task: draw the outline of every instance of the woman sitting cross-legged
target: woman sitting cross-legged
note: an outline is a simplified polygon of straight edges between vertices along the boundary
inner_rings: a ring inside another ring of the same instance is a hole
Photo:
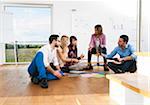
[[[77,58],[75,57],[76,53],[75,56],[72,52],[73,55],[70,55],[69,53],[70,51],[68,47],[68,39],[70,39],[66,36],[64,34],[61,38],[61,40],[59,44],[58,43],[57,54],[58,60],[62,71],[65,72],[69,72],[71,70],[77,70],[82,69],[78,67],[81,67],[82,64],[80,62],[79,64],[80,58]],[[83,58],[83,55],[79,56],[82,58]],[[84,68],[86,66],[85,64]]]
[[[62,69],[63,72],[69,72],[70,70],[69,69],[69,65],[66,64],[68,63],[77,63],[80,61],[78,59],[74,58],[68,58],[68,50],[69,52],[68,45],[68,38],[69,40],[68,36],[64,35],[61,37],[61,41],[56,45],[58,46],[57,51],[57,56],[59,64]]]
[[[69,58],[75,58],[81,61],[77,62],[79,63],[70,62],[72,63],[67,63],[69,66],[70,64],[69,68],[75,70],[82,70],[86,68],[87,66],[83,61],[82,63],[84,56],[82,53],[78,58],[78,55],[77,42],[77,38],[75,36],[71,36],[70,39],[70,43],[68,47],[69,48],[68,55]]]

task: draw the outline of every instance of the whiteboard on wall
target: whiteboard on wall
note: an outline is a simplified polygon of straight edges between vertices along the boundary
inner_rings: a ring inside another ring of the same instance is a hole
[[[97,14],[97,16],[93,15],[98,11],[73,11],[72,14],[72,34],[76,36],[77,36],[78,40],[78,52],[79,54],[84,53],[82,54],[87,55],[88,47],[90,40],[91,36],[94,32],[94,26],[97,24],[101,24],[103,28],[103,32],[106,36],[106,46],[108,51],[106,52],[110,53],[117,45],[118,39],[120,35],[125,34],[129,36],[129,43],[136,47],[136,19],[132,19],[122,16],[117,16],[120,14],[107,13],[106,11],[102,11],[104,12],[100,14]]]

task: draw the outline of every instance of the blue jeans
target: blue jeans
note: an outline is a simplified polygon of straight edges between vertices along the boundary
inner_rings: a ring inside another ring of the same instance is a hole
[[[55,80],[59,78],[57,77],[51,73],[46,70],[43,60],[43,53],[42,52],[38,52],[35,56],[28,68],[28,72],[31,77],[37,77],[40,81],[42,78],[46,78],[48,80]],[[60,72],[63,76],[63,72],[61,71]]]

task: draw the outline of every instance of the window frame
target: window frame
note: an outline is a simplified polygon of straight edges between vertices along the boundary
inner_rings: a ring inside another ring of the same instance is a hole
[[[53,31],[53,26],[52,28],[53,24],[53,5],[49,3],[43,3],[45,4],[41,3],[5,3],[5,1],[2,5],[2,11],[6,12],[6,8],[9,7],[23,7],[38,8],[47,8],[51,9],[51,21],[50,19],[51,23],[50,25],[52,26],[50,26],[51,28],[51,34]],[[4,64],[28,64],[31,62],[17,62],[17,56],[16,55],[17,51],[16,53],[16,48],[15,44],[17,43],[13,42],[14,48],[15,62],[6,62],[6,48],[4,52],[5,54],[4,53],[5,57],[4,56],[5,60]],[[37,42],[33,41],[33,43],[31,42],[26,41],[28,42],[23,42],[23,44],[29,44],[27,43],[37,44],[41,44],[45,43],[46,45],[46,42],[41,42],[43,41]],[[5,42],[4,44],[6,44]]]

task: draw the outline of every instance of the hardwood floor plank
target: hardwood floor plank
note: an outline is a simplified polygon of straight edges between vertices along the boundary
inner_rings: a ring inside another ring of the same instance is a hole
[[[6,66],[1,66],[0,69],[0,105],[102,105],[116,105],[116,103],[112,101],[109,97],[108,92],[109,88],[108,87],[108,81],[105,77],[103,78],[94,78],[74,77],[63,77],[62,79],[58,80],[48,81],[49,87],[50,88],[46,89],[42,89],[39,85],[32,84],[28,75],[27,70],[28,65],[17,65],[19,66],[13,65],[8,65]]]

